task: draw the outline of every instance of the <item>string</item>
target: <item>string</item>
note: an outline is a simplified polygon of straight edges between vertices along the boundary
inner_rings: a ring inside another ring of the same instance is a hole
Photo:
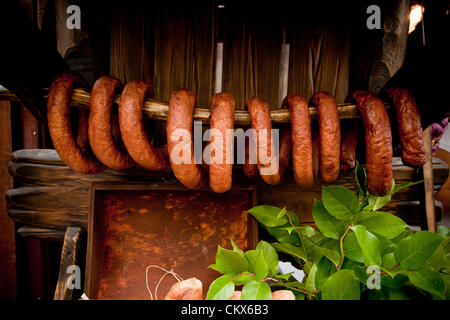
[[[164,269],[164,268],[157,265],[150,265],[146,267],[146,286],[148,291],[150,295],[150,299],[153,300],[158,300],[157,297],[157,291],[160,284],[165,277],[169,274],[173,276],[178,282],[183,281],[183,279],[171,269],[170,270]],[[148,271],[151,267],[156,268],[157,268],[165,272],[163,275],[159,280],[155,288],[155,299],[153,299],[153,295],[149,286],[148,279]]]

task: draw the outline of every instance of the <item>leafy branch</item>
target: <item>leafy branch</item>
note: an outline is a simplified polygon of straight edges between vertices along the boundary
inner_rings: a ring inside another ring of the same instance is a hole
[[[263,205],[254,207],[248,211],[267,230],[274,240],[271,244],[262,240],[255,249],[243,253],[232,240],[233,251],[219,247],[216,256],[216,264],[209,266],[223,274],[211,284],[208,293],[208,299],[229,299],[237,286],[242,286],[242,299],[271,299],[271,287],[282,287],[295,292],[298,299],[403,299],[415,297],[438,299],[450,299],[450,245],[449,228],[441,226],[436,234],[427,231],[413,232],[403,220],[389,213],[380,211],[390,200],[395,192],[422,182],[409,182],[398,185],[393,184],[391,192],[383,197],[372,196],[367,190],[365,169],[357,163],[355,170],[356,194],[341,186],[326,186],[322,188],[321,200],[315,200],[312,213],[316,228],[299,223],[297,215],[285,208]],[[297,281],[290,276],[277,274],[278,266],[278,251],[293,257],[292,262],[305,272],[302,282]],[[375,279],[379,284],[374,289],[370,282]],[[375,273],[368,272],[374,267]]]

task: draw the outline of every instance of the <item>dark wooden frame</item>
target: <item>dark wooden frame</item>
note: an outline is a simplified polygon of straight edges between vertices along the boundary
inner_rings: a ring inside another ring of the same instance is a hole
[[[159,181],[155,182],[142,183],[138,184],[134,182],[132,183],[103,183],[92,183],[91,188],[91,194],[90,209],[88,217],[88,229],[87,242],[86,263],[84,289],[85,294],[90,298],[95,286],[94,280],[91,276],[96,269],[98,271],[103,259],[103,255],[98,256],[94,260],[92,256],[99,251],[98,248],[101,247],[101,242],[97,243],[95,235],[98,232],[95,213],[100,209],[102,194],[98,191],[115,191],[119,190],[130,191],[136,190],[137,191],[147,190],[156,191],[186,191],[187,189],[178,182],[172,180],[168,180],[163,182]],[[249,214],[248,225],[248,248],[255,248],[259,239],[258,236],[258,225],[256,220]],[[252,200],[253,206],[257,204],[257,197],[256,186],[252,184],[250,185],[244,185],[234,186],[232,190],[247,191],[252,192]],[[212,191],[208,188],[202,188],[197,191]]]

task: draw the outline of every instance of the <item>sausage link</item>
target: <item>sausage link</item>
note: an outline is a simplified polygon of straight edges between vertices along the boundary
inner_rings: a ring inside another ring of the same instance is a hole
[[[211,118],[210,122],[211,134],[210,150],[214,154],[214,158],[209,165],[209,181],[211,189],[215,192],[222,193],[231,189],[232,183],[233,153],[233,136],[234,122],[235,100],[231,94],[225,93],[219,93],[212,96],[210,103]],[[216,133],[221,136],[216,138]]]
[[[115,93],[123,86],[117,78],[104,76],[99,78],[95,83],[92,89],[90,99],[89,132],[89,140],[93,151],[97,158],[105,165],[111,168],[118,169],[126,169],[133,166],[134,162],[125,150],[121,151],[114,141],[119,138],[112,135],[116,129],[117,123],[113,119],[113,115],[111,111]]]
[[[87,130],[86,114],[81,113],[79,120],[78,140],[82,146],[78,145],[74,138],[71,128],[70,121],[70,117],[69,104],[72,92],[75,86],[84,84],[84,80],[79,75],[69,72],[65,72],[55,78],[50,88],[47,103],[47,116],[50,135],[57,153],[67,166],[76,172],[87,174],[94,174],[106,168],[88,151],[86,130]]]
[[[272,146],[274,146],[273,142],[271,128],[272,130],[269,105],[264,100],[257,98],[251,98],[247,101],[247,105],[251,120],[251,123],[256,135],[257,155],[257,166],[262,178],[267,184],[276,185],[280,183],[282,179],[283,170],[280,165],[280,155],[279,151],[282,149],[282,145],[287,142],[279,139],[279,150],[273,150]],[[288,136],[285,134],[284,139]],[[265,130],[265,135],[263,130]]]
[[[313,159],[313,170],[315,179],[318,180],[319,175],[320,149],[320,140],[319,131],[318,127],[313,127],[312,130],[312,139]]]
[[[291,128],[285,125],[280,128],[279,135],[279,176],[280,182],[283,181],[289,165],[291,152],[292,141],[291,137],[292,133],[291,132]]]
[[[320,147],[320,159],[319,164],[321,177],[324,182],[332,182],[338,178],[340,167],[340,151],[341,141],[340,122],[338,110],[336,102],[334,98],[331,94],[322,91],[316,93],[312,96],[311,100],[317,109],[318,113],[319,125]]]
[[[170,289],[165,298],[165,300],[202,300],[202,282],[195,278],[191,278],[175,283]]]
[[[290,111],[290,116],[292,140],[292,163],[295,181],[300,187],[311,187],[314,183],[313,158],[313,150],[311,132],[311,123],[307,101],[303,96],[295,94],[290,94],[283,101],[283,105],[288,107]]]
[[[356,165],[356,150],[358,134],[358,129],[354,121],[352,121],[345,123],[347,124],[342,126],[341,137],[342,141],[341,142],[341,148],[340,169],[346,171],[353,169]]]
[[[193,136],[192,138],[193,116],[196,99],[193,92],[185,89],[173,91],[169,103],[167,123],[166,127],[168,148],[169,157],[173,172],[176,178],[186,187],[192,189],[196,189],[206,186],[205,174],[202,172],[201,167],[195,164]],[[183,138],[181,142],[179,138]]]
[[[409,90],[401,88],[394,88],[385,90],[393,102],[396,110],[396,114],[398,125],[398,129],[401,145],[401,154],[403,163],[410,166],[417,167],[423,166],[425,162],[425,157],[423,133],[421,123],[420,114],[413,95]]]
[[[82,108],[78,108],[77,112],[78,116],[77,132],[76,143],[83,152],[92,153],[92,151],[89,139],[88,131],[88,127],[90,111],[87,109]]]
[[[393,154],[391,129],[388,115],[385,108],[382,100],[372,93],[361,91],[355,91],[347,101],[356,101],[357,107],[361,115],[364,125],[365,137],[367,181],[367,186],[369,193],[378,196],[383,196],[387,194],[391,191],[393,178],[392,167],[392,158]]]
[[[254,150],[250,151],[250,138],[245,140],[245,161],[242,168],[243,170],[244,175],[248,177],[249,178],[255,178],[258,172],[257,164],[255,163],[250,163],[251,158],[250,157],[250,152],[254,152],[255,156],[256,154],[256,147],[252,148]],[[256,136],[254,139],[254,145],[256,145]]]
[[[126,85],[121,95],[119,106],[119,124],[120,130],[124,144],[129,154],[134,161],[141,166],[150,170],[160,170],[168,167],[168,160],[163,148],[155,148],[148,139],[143,123],[143,115],[142,111],[145,98],[151,91],[151,87],[146,81],[131,81]]]

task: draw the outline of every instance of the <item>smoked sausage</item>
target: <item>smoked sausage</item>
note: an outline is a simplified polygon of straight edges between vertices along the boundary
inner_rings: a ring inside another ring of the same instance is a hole
[[[291,290],[278,290],[273,292],[272,293],[272,300],[295,300],[295,297]]]
[[[175,283],[170,289],[165,298],[165,300],[202,300],[202,282],[195,278],[191,278]]]
[[[212,96],[210,103],[211,118],[210,122],[211,136],[209,147],[213,156],[209,164],[209,179],[210,187],[214,192],[221,193],[225,192],[231,189],[232,183],[233,153],[233,146],[234,136],[233,137],[234,122],[235,99],[231,94],[225,93],[219,93]]]
[[[206,183],[205,175],[202,171],[201,167],[195,163],[194,148],[192,133],[194,108],[196,103],[196,98],[193,92],[185,89],[182,89],[172,92],[169,104],[167,123],[166,129],[169,158],[174,175],[185,187],[192,189],[196,189],[204,187]]]
[[[359,112],[362,118],[364,126],[365,138],[367,181],[367,186],[369,193],[378,196],[383,196],[387,194],[391,191],[393,178],[392,165],[393,148],[392,147],[392,137],[389,118],[382,100],[375,94],[363,91],[355,91],[346,101],[355,101]]]
[[[254,153],[256,157],[257,150],[256,152],[256,147],[251,148],[249,137],[248,141],[246,138],[245,145],[245,161],[242,168],[243,170],[244,175],[248,177],[249,178],[253,178],[257,175],[258,171],[257,164],[255,163],[250,163],[251,161],[250,152],[254,152]],[[255,147],[256,145],[256,137],[255,137],[253,142]]]
[[[398,129],[401,146],[401,156],[404,164],[415,167],[420,167],[424,165],[425,161],[425,155],[423,133],[421,123],[420,114],[413,95],[409,90],[402,88],[390,88],[385,90],[385,91],[392,101],[396,110],[396,116],[398,124]]]
[[[311,132],[311,123],[307,101],[302,95],[292,94],[286,97],[283,101],[283,105],[289,107],[290,115],[292,142],[292,163],[295,181],[300,187],[309,187],[313,186],[314,182],[313,157],[313,150]]]
[[[119,123],[121,135],[126,149],[133,160],[141,166],[150,170],[161,170],[167,168],[169,163],[167,158],[167,154],[163,148],[155,148],[148,139],[143,122],[143,115],[142,111],[145,98],[151,91],[151,86],[147,82],[138,80],[127,83],[121,95],[119,106]]]
[[[91,91],[90,102],[89,127],[89,140],[93,151],[97,158],[106,166],[115,169],[126,169],[133,166],[134,162],[125,150],[120,150],[114,141],[119,137],[114,137],[115,126],[118,123],[112,118],[117,116],[111,112],[115,94],[122,86],[121,82],[117,79],[113,77],[103,76],[96,81]]]
[[[55,78],[50,88],[47,103],[47,115],[49,132],[56,151],[65,164],[76,172],[86,174],[94,174],[106,169],[95,157],[90,151],[88,145],[87,123],[88,115],[85,110],[80,112],[77,139],[76,142],[71,129],[70,118],[69,104],[72,92],[75,86],[85,86],[85,81],[78,75],[71,72],[65,72]]]
[[[322,91],[314,94],[311,99],[312,102],[317,109],[319,122],[320,159],[319,163],[321,179],[325,182],[332,182],[338,178],[340,167],[340,153],[341,141],[340,122],[338,110],[336,102],[333,96],[326,92]]]
[[[346,123],[342,123],[347,125],[342,125],[341,136],[341,148],[340,169],[346,171],[353,169],[356,165],[356,149],[358,136],[358,132],[357,125],[352,121]]]
[[[277,151],[272,137],[272,128],[270,116],[270,109],[268,103],[261,99],[255,97],[248,99],[247,104],[248,110],[250,115],[252,128],[256,135],[257,157],[257,164],[258,170],[262,178],[267,184],[276,185],[281,182],[282,178],[283,169],[280,170],[280,152],[283,148],[282,147],[283,143],[282,139],[279,139],[279,147]],[[284,134],[284,138],[288,137]]]

